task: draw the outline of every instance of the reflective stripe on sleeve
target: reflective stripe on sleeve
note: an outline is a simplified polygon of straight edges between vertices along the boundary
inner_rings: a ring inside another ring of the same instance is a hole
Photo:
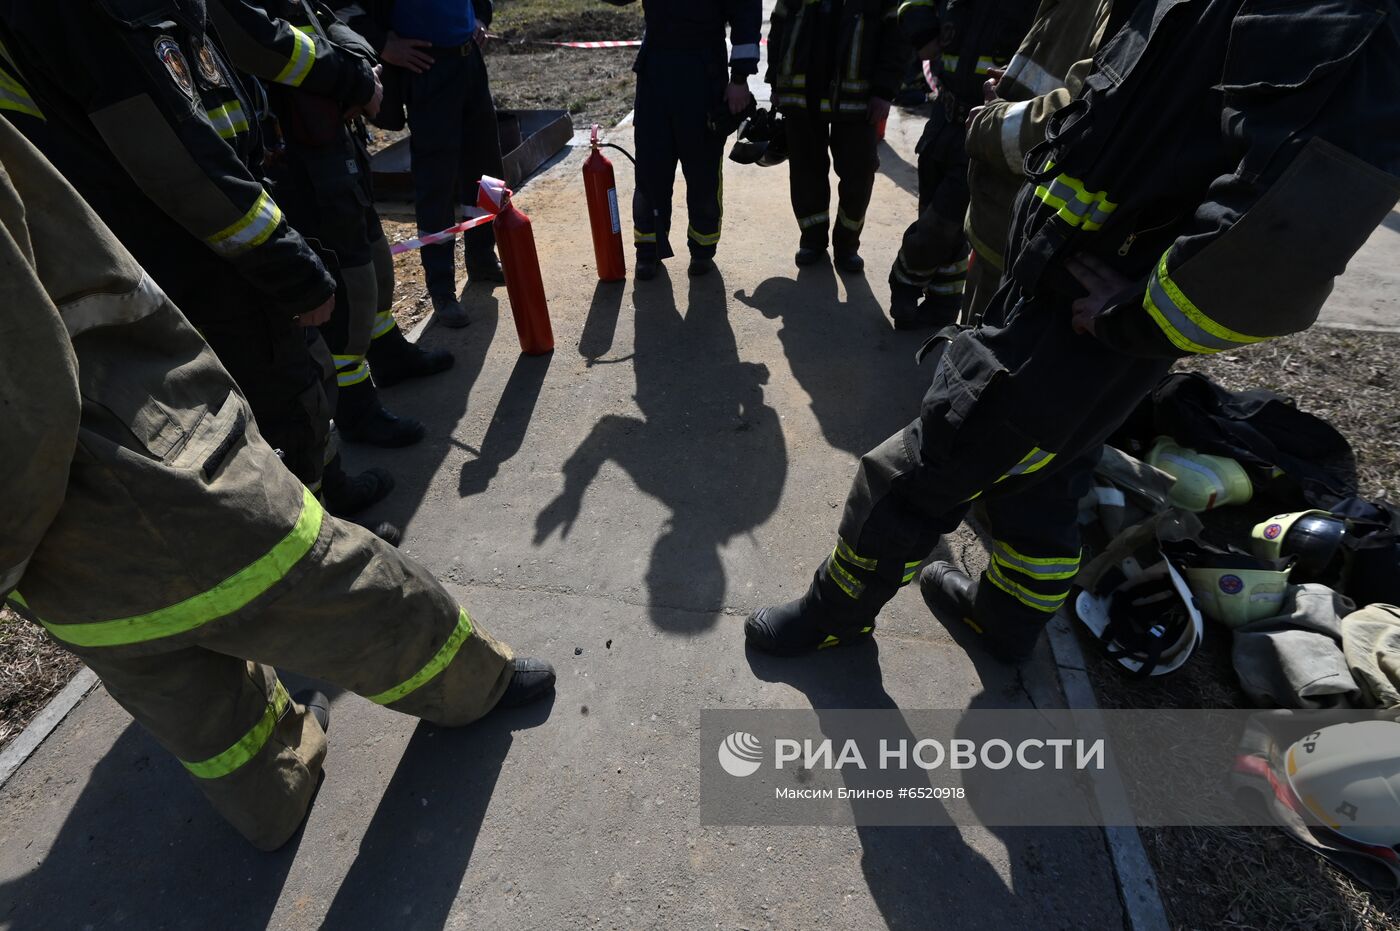
[[[207,238],[206,242],[218,252],[226,256],[235,256],[254,248],[267,241],[283,219],[282,211],[268,193],[264,190],[246,214],[232,225]]]
[[[1099,229],[1118,205],[1108,199],[1106,191],[1089,192],[1082,181],[1061,173],[1047,185],[1037,185],[1034,191],[1036,197],[1057,210],[1057,215],[1072,227],[1082,227],[1086,232]]]
[[[291,700],[284,686],[278,680],[272,697],[268,702],[262,716],[251,730],[225,751],[204,761],[196,762],[181,762],[196,778],[213,779],[227,775],[237,770],[254,758],[268,742],[278,722]]]
[[[240,133],[248,131],[250,127],[246,115],[239,102],[235,100],[229,102],[218,108],[206,111],[206,115],[220,136],[225,139],[233,139]]]
[[[423,667],[410,678],[395,686],[380,693],[367,697],[370,701],[383,705],[388,705],[407,696],[434,678],[451,663],[473,631],[472,622],[465,609],[459,607],[459,617],[457,623],[443,645]]]
[[[1015,174],[1020,175],[1023,171],[1024,154],[1021,143],[1021,131],[1029,104],[1027,100],[1010,105],[1003,111],[1000,138],[1003,155],[1008,166]]]
[[[292,33],[294,40],[294,48],[291,56],[284,67],[274,78],[275,82],[299,87],[310,73],[315,57],[315,45],[312,39],[301,31],[294,29]]]
[[[264,555],[212,588],[176,604],[145,614],[106,621],[64,624],[40,620],[46,629],[61,642],[83,647],[110,647],[145,642],[184,633],[240,610],[272,588],[310,551],[319,534],[325,513],[311,490],[303,488],[302,509],[295,524],[286,536]]]
[[[1191,353],[1204,354],[1233,349],[1264,341],[1266,337],[1251,336],[1234,331],[1213,320],[1198,308],[1181,290],[1171,278],[1167,267],[1167,254],[1164,254],[1154,271],[1145,294],[1143,306],[1168,339],[1178,348]]]
[[[1041,96],[1052,92],[1065,86],[1064,82],[1027,57],[1018,53],[1009,62],[1003,81],[1018,83],[1025,87],[1035,96]]]

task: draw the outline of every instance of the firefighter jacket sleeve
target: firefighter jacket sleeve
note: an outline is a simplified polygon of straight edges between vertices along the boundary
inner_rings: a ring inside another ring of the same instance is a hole
[[[322,38],[310,27],[298,27],[271,15],[261,7],[245,0],[212,0],[206,9],[236,67],[264,80],[299,88],[311,93],[334,99],[346,110],[369,101],[374,93],[374,80],[369,63],[357,55]]]
[[[332,10],[339,21],[367,41],[376,53],[382,52],[389,33],[393,6],[392,0],[326,0],[327,4]]]
[[[886,0],[882,3],[878,22],[879,38],[875,46],[876,57],[870,77],[872,96],[887,101],[893,100],[903,80],[909,65],[910,49],[898,25],[898,8],[896,0]]]
[[[1173,358],[1232,350],[1308,328],[1314,322],[1337,277],[1400,198],[1400,40],[1400,22],[1367,3],[1357,3],[1305,48],[1294,48],[1301,12],[1287,4],[1233,20],[1222,80],[1224,169],[1210,185],[1148,277],[1109,305],[1095,323],[1099,340],[1127,354]]]
[[[970,158],[1006,169],[1017,175],[1022,175],[1024,154],[1045,138],[1045,128],[1051,116],[1071,101],[1092,66],[1092,59],[1075,63],[1063,85],[1026,100],[1014,101],[997,99],[976,110],[968,124],[966,146]]]
[[[775,85],[780,63],[786,51],[787,29],[791,15],[790,6],[793,0],[777,0],[769,21],[768,46],[768,63],[763,82],[771,86]]]
[[[0,334],[0,436],[4,436],[7,453],[0,457],[0,600],[16,587],[30,558],[63,503],[70,465],[75,451],[81,410],[76,361],[64,322],[40,279],[28,224],[30,216],[42,223],[48,216],[40,204],[29,203],[29,215],[17,188],[26,187],[20,173],[44,160],[1,118],[4,141],[0,154],[24,150],[28,158],[6,157],[0,165]]]
[[[903,37],[915,51],[921,49],[930,42],[940,37],[941,27],[937,0],[901,0],[896,10],[898,25]]]
[[[762,21],[761,0],[725,0],[725,15],[730,31],[731,52],[730,59],[731,82],[744,84],[748,76],[757,73],[760,55],[760,44]]]
[[[95,12],[65,17],[64,4],[34,4],[7,23],[16,39],[26,45],[28,67],[48,69],[43,84],[59,88],[84,113],[109,150],[147,197],[183,228],[232,265],[252,286],[268,297],[264,311],[273,316],[294,316],[318,307],[333,295],[336,285],[315,253],[287,222],[278,206],[213,122],[229,114],[207,113],[193,82],[192,67],[177,40],[160,34],[158,29],[134,27]]]

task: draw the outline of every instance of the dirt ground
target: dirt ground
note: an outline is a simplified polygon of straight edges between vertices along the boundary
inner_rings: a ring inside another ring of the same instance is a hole
[[[0,749],[21,732],[31,717],[42,708],[52,695],[62,688],[81,666],[81,662],[48,638],[41,628],[18,617],[7,609],[0,607]]]
[[[491,34],[502,37],[487,47],[488,63],[498,107],[510,109],[565,109],[572,115],[575,127],[584,128],[595,122],[607,127],[617,124],[632,108],[635,49],[571,49],[538,44],[547,41],[639,40],[643,31],[640,4],[615,9],[593,0],[508,0],[498,3]]]
[[[1141,833],[1162,885],[1163,899],[1176,928],[1351,929],[1358,931],[1397,931],[1400,927],[1400,895],[1375,894],[1271,828],[1143,828]],[[1188,361],[1178,369],[1199,371],[1231,390],[1262,386],[1294,399],[1299,407],[1328,421],[1351,441],[1356,457],[1362,496],[1400,501],[1400,384],[1389,361],[1400,348],[1400,336],[1319,328],[1235,354],[1225,354]],[[1081,637],[1101,704],[1108,708],[1250,708],[1231,665],[1229,633],[1211,624],[1203,647],[1180,672],[1146,684],[1125,678],[1088,637]],[[1272,513],[1267,506],[1249,505],[1206,516],[1207,527],[1248,527]]]

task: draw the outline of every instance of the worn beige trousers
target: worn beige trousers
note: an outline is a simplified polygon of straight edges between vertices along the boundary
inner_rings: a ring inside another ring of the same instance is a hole
[[[86,661],[116,699],[184,765],[216,808],[253,843],[268,850],[284,843],[298,828],[317,784],[327,742],[315,719],[287,696],[275,666],[322,679],[393,709],[448,726],[466,724],[492,709],[510,680],[511,652],[477,625],[426,570],[367,531],[329,516],[262,439],[244,398],[203,340],[63,179],[10,125],[0,118],[0,546],[0,595]]]

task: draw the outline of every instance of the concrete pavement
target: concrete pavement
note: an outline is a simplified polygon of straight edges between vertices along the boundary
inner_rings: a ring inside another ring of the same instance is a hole
[[[432,568],[481,622],[525,652],[551,658],[561,673],[556,701],[457,732],[439,731],[350,696],[335,695],[327,777],[303,835],[277,855],[255,854],[209,810],[182,770],[99,689],[82,703],[0,792],[0,928],[159,927],[896,927],[1119,926],[1122,914],[1098,830],[715,828],[698,824],[698,713],[704,708],[1024,706],[1059,701],[1045,655],[1023,677],[974,665],[908,589],[885,615],[878,644],[787,663],[746,654],[740,627],[748,609],[798,594],[829,547],[856,457],[909,419],[929,376],[911,363],[921,336],[893,333],[883,319],[884,275],[913,207],[912,126],[894,120],[868,229],[869,278],[841,279],[828,267],[797,273],[790,262],[796,239],[783,170],[728,167],[726,229],[718,274],[691,282],[681,263],[643,287],[595,282],[577,153],[526,188],[519,200],[533,218],[559,346],[551,358],[520,357],[504,290],[467,292],[474,325],[458,333],[431,327],[422,338],[457,353],[457,367],[425,384],[391,389],[394,409],[425,420],[430,439],[406,452],[350,451],[354,464],[392,466],[400,485],[377,515],[407,525],[404,548]],[[956,535],[951,545],[977,561],[976,541]],[[626,160],[617,166],[624,193],[632,187]]]
[[[867,279],[791,267],[796,238],[783,169],[727,168],[727,219],[718,275],[690,282],[674,260],[667,275],[641,286],[595,282],[576,153],[523,191],[519,202],[533,217],[559,347],[551,358],[520,357],[504,290],[467,292],[474,324],[464,332],[429,328],[424,341],[456,352],[457,367],[432,381],[390,390],[393,407],[428,424],[429,440],[402,453],[350,452],[354,464],[393,467],[400,486],[375,516],[406,524],[405,549],[432,568],[479,620],[524,652],[550,658],[561,673],[556,700],[457,731],[433,729],[348,695],[335,695],[327,777],[303,834],[277,854],[256,854],[209,810],[183,771],[100,690],[83,702],[0,792],[0,928],[738,928],[1121,927],[1122,911],[1099,830],[715,828],[698,823],[699,715],[701,708],[1025,707],[1061,701],[1045,652],[1018,675],[967,657],[909,589],[884,614],[877,643],[786,663],[745,653],[740,628],[747,610],[797,595],[829,548],[856,456],[908,421],[929,376],[911,363],[921,337],[891,332],[883,317],[884,275],[914,208],[913,121],[893,119],[867,231]],[[1328,307],[1328,321],[1391,325],[1397,223],[1381,230]],[[949,538],[951,554],[977,569],[981,546],[963,531]],[[630,168],[618,159],[621,191],[631,191]]]

